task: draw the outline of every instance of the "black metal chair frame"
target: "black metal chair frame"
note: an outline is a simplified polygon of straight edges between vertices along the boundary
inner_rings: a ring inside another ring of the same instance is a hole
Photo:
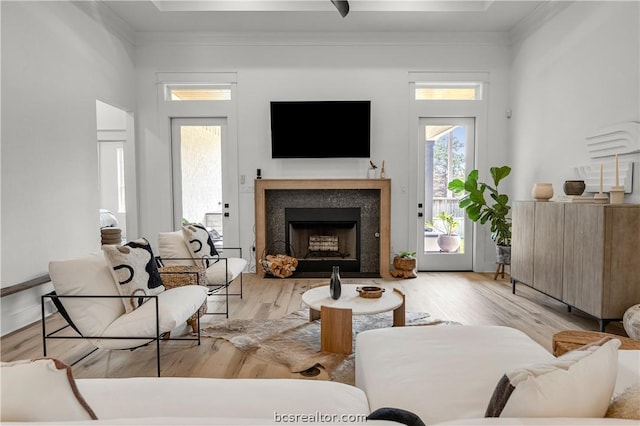
[[[243,297],[243,273],[241,272],[237,278],[240,278],[240,293],[229,293],[229,287],[235,279],[229,280],[221,284],[213,284],[205,283],[209,290],[208,296],[225,296],[225,311],[221,312],[208,312],[204,315],[225,315],[227,319],[229,316],[229,296],[239,296],[241,300]],[[202,261],[202,259],[192,257],[180,258],[173,257],[171,258],[166,258],[166,260],[176,261],[187,260],[195,262],[196,264]],[[242,258],[242,247],[225,247],[223,248],[219,248],[220,252],[227,250],[238,250],[241,258]],[[225,261],[225,277],[228,277],[228,258],[224,257],[218,257],[216,261]],[[156,256],[156,262],[159,267],[164,267],[163,258],[160,256]],[[182,272],[168,272],[169,274],[186,273],[193,273],[188,271]],[[224,288],[225,291],[222,295],[216,292]],[[199,276],[197,279],[199,285]]]
[[[47,357],[47,339],[79,339],[86,340],[90,339],[135,340],[143,340],[148,341],[140,345],[125,350],[133,350],[151,344],[154,340],[156,343],[156,356],[157,376],[161,377],[160,360],[160,341],[174,340],[191,341],[197,341],[199,346],[201,343],[200,322],[199,315],[196,315],[198,327],[197,336],[193,338],[176,338],[166,337],[168,332],[160,333],[159,320],[159,308],[157,296],[141,296],[154,301],[155,307],[155,314],[156,332],[154,336],[143,337],[137,336],[113,336],[109,337],[99,336],[87,336],[80,333],[66,312],[59,311],[68,323],[54,331],[48,333],[46,328],[45,299],[55,300],[61,303],[59,299],[70,298],[108,298],[129,299],[131,296],[113,295],[58,295],[53,292],[41,296],[42,333],[43,339],[43,355]],[[59,336],[56,334],[71,326],[80,335],[76,336]],[[75,365],[99,349],[99,347],[97,347],[73,362],[71,366]],[[57,307],[60,304],[54,302]],[[146,303],[151,303],[148,299]]]

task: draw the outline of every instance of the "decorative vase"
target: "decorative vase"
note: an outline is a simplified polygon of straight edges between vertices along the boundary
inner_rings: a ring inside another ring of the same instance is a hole
[[[442,252],[453,252],[457,251],[460,246],[461,242],[459,235],[452,235],[440,234],[437,239],[437,243],[440,248]]]
[[[640,340],[640,303],[632,306],[626,310],[623,316],[623,326],[628,336],[632,339],[636,340]]]
[[[533,198],[537,201],[547,201],[552,198],[554,194],[553,187],[551,183],[535,183],[532,190],[532,194]]]
[[[367,169],[367,178],[370,179],[375,179],[377,174],[376,169],[372,168],[368,168],[370,169]]]
[[[581,196],[584,191],[586,187],[584,180],[566,180],[563,185],[563,189],[565,194],[569,196]]]
[[[336,300],[340,298],[341,294],[341,282],[339,270],[339,266],[333,266],[333,268],[330,280],[330,295],[332,299]]]

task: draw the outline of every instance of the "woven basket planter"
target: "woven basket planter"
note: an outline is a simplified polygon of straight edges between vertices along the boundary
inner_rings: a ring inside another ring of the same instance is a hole
[[[416,264],[416,258],[410,258],[394,257],[393,264],[395,270],[391,272],[391,275],[397,278],[415,278],[418,276],[415,274]]]

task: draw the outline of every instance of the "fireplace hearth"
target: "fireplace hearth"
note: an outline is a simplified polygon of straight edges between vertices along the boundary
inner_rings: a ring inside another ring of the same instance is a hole
[[[285,239],[287,246],[291,251],[290,255],[298,258],[298,265],[297,269],[298,273],[313,272],[330,272],[333,266],[339,266],[342,272],[360,272],[360,255],[361,245],[360,241],[361,215],[360,208],[285,208]]]

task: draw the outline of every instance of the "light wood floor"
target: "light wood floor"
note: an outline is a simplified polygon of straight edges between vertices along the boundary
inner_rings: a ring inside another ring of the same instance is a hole
[[[432,318],[454,321],[467,325],[503,325],[520,329],[550,351],[553,333],[564,330],[598,330],[597,321],[574,309],[570,314],[565,305],[521,284],[513,296],[508,278],[493,281],[493,274],[445,272],[419,273],[417,279],[401,280],[387,279],[344,279],[344,283],[382,283],[399,288],[407,295],[407,312],[429,312]],[[275,378],[303,378],[298,373],[290,373],[286,368],[244,354],[222,339],[203,338],[200,347],[194,342],[161,342],[161,364],[163,376],[240,378],[254,377]],[[312,287],[328,284],[326,279],[261,279],[253,274],[244,274],[244,298],[231,297],[230,318],[247,319],[275,319],[302,308],[301,294]],[[74,376],[78,378],[107,377],[155,376],[155,344],[132,351],[109,351],[99,350],[74,366]],[[9,361],[42,356],[42,328],[39,322],[1,338],[0,360]],[[49,340],[48,355],[72,363],[92,347],[78,340]],[[46,319],[47,330],[51,331],[64,321],[56,314]],[[607,332],[626,336],[620,323],[609,323]],[[205,315],[200,326],[205,327],[208,322],[223,321],[225,316]],[[171,335],[175,336],[188,331],[186,326]],[[323,372],[314,379],[327,379],[327,373]],[[232,292],[239,286],[233,283]]]

